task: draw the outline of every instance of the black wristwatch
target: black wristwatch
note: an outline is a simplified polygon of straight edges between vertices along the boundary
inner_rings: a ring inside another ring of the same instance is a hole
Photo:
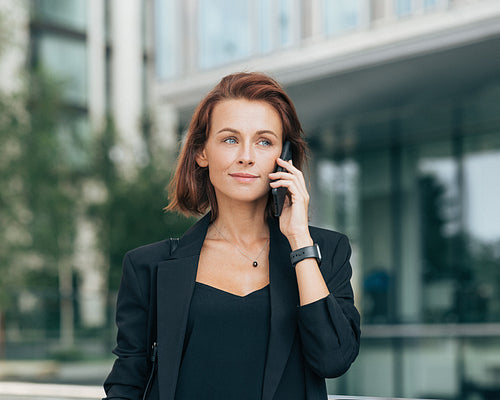
[[[316,258],[319,266],[321,263],[321,254],[320,249],[318,244],[314,243],[314,245],[301,248],[291,252],[290,254],[290,258],[293,268],[299,262],[307,258]]]

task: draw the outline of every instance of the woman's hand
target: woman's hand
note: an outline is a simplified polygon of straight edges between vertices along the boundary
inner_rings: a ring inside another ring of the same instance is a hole
[[[269,178],[275,181],[270,183],[272,188],[279,187],[286,187],[288,191],[282,213],[279,219],[280,227],[281,232],[286,236],[293,250],[314,244],[310,236],[308,226],[308,217],[309,195],[302,172],[293,166],[292,161],[288,162],[278,158],[276,163],[287,171],[269,173]]]

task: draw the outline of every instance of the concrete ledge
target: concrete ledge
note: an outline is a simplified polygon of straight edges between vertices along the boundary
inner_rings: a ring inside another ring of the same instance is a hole
[[[381,397],[359,396],[351,396],[333,395],[329,395],[328,398],[330,400],[440,400],[438,399],[420,399],[400,398],[393,398]]]
[[[70,362],[60,362],[53,360],[0,360],[0,381],[10,381],[63,384],[88,386],[86,385],[95,386],[101,385],[107,375],[111,371],[113,360]]]
[[[95,400],[103,398],[105,395],[103,388],[99,386],[67,385],[63,384],[42,384],[19,382],[0,382],[0,400],[64,400]],[[331,395],[327,397],[330,400],[404,400],[402,399],[376,397]]]
[[[85,399],[92,399],[94,400],[103,398],[105,395],[103,388],[98,386],[67,385],[61,384],[42,384],[18,382],[0,382],[0,399],[14,399],[18,400],[27,399],[41,400],[50,399],[80,400]]]
[[[40,361],[6,361],[2,360],[0,363],[0,379],[5,380],[39,380],[48,379],[56,375],[59,369],[58,362],[46,360]]]

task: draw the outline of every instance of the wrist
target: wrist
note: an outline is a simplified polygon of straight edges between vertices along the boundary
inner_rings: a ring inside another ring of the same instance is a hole
[[[309,233],[309,232],[306,233],[292,236],[288,239],[292,250],[293,251],[303,247],[312,246],[314,242],[313,241]]]

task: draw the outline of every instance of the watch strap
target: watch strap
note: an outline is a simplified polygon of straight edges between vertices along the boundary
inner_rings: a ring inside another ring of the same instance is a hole
[[[291,262],[294,267],[299,262],[307,258],[316,258],[319,265],[321,262],[321,256],[318,244],[313,244],[315,245],[303,247],[291,252],[290,257]]]

